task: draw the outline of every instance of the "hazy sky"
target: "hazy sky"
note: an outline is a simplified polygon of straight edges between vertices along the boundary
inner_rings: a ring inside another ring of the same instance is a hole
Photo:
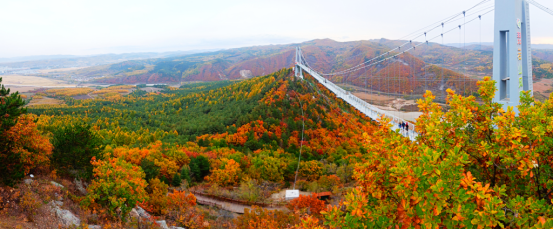
[[[399,39],[411,33],[471,7],[482,0],[336,0],[332,1],[282,0],[240,0],[149,1],[97,0],[86,1],[22,0],[0,0],[0,57],[61,54],[84,55],[105,53],[150,52],[202,49],[213,49],[299,42],[321,38],[328,38],[340,41],[363,40],[382,38]],[[553,44],[553,16],[531,6],[532,43]],[[482,17],[481,29],[478,19],[466,26],[466,42],[479,42],[481,37],[483,42],[493,41],[493,11]],[[467,13],[467,21],[492,8],[494,0],[492,0]],[[461,35],[456,31],[445,36],[445,43],[459,43]],[[553,9],[553,0],[537,0],[544,5]],[[446,25],[446,30],[462,23],[461,19]],[[441,29],[436,29],[429,37],[440,34]]]

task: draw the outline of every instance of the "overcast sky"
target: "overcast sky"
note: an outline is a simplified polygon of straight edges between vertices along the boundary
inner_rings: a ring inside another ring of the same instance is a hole
[[[299,0],[245,0],[241,1],[233,0],[153,1],[93,0],[89,1],[17,0],[0,0],[0,57],[61,54],[68,55],[85,55],[106,53],[153,52],[184,50],[232,48],[257,45],[282,44],[325,38],[341,41],[363,40],[383,38],[398,39],[471,7],[483,0],[354,0],[315,1]],[[540,44],[553,44],[553,16],[531,6],[532,42]],[[466,26],[466,42],[493,41],[493,11],[482,17],[481,32],[479,19]],[[490,10],[495,0],[491,0],[467,13],[467,21]],[[463,43],[462,36],[456,31],[446,35],[444,43]],[[553,0],[537,0],[544,5],[553,9]],[[446,30],[463,22],[461,16],[459,21],[446,24]],[[436,29],[428,37],[433,37],[440,34],[442,29]]]

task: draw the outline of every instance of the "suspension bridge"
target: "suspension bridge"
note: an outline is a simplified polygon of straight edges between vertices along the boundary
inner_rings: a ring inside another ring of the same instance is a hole
[[[521,91],[532,91],[532,66],[529,5],[531,4],[553,16],[553,11],[533,0],[497,0],[491,5],[492,0],[483,0],[473,7],[453,15],[407,36],[413,38],[401,45],[352,67],[335,72],[326,73],[317,70],[310,65],[305,58],[300,47],[296,47],[295,66],[295,73],[296,77],[303,79],[303,72],[308,73],[318,82],[357,110],[374,120],[383,116],[388,118],[391,122],[393,130],[401,129],[400,133],[411,140],[415,140],[418,135],[415,123],[402,117],[400,113],[382,109],[359,98],[349,91],[331,82],[332,76],[340,76],[357,73],[361,70],[386,65],[390,63],[401,61],[400,56],[413,51],[419,47],[441,38],[443,43],[444,36],[454,31],[465,29],[467,24],[481,19],[494,11],[493,78],[496,82],[498,90],[494,101],[502,104],[505,110],[511,105],[518,114],[516,106],[519,105]],[[459,79],[466,86],[466,81],[471,81],[466,73],[462,73],[463,77]],[[441,33],[433,37],[428,37],[430,32],[441,28]],[[415,42],[413,41],[424,37],[424,42]],[[386,79],[390,74],[378,77]],[[462,19],[462,24],[453,23]],[[406,124],[408,128],[401,127],[401,124]],[[463,94],[467,92],[466,88],[462,90]],[[425,75],[423,81],[428,81]],[[412,77],[417,77],[415,72]]]

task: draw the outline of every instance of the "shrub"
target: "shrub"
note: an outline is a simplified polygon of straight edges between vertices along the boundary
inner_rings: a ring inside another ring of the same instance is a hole
[[[192,194],[191,193],[187,194],[186,193],[185,191],[175,191],[175,192],[168,194],[168,210],[179,210],[188,209],[196,205],[196,197]]]
[[[181,179],[185,180],[189,183],[187,184],[190,185],[192,181],[191,177],[190,176],[190,170],[189,166],[186,165],[181,168]]]
[[[101,139],[91,130],[91,126],[83,122],[78,122],[56,127],[53,133],[53,140],[54,150],[51,159],[52,164],[62,173],[66,173],[70,170],[77,170],[77,177],[82,177],[86,179],[90,179],[92,175],[92,170],[93,168],[91,162],[92,157],[98,158],[102,150]]]
[[[299,198],[292,200],[287,206],[290,210],[297,211],[304,211],[308,213],[308,214],[312,214],[316,216],[320,216],[321,212],[325,209],[325,205],[324,201],[318,199],[316,195],[312,194],[313,195],[309,196],[300,195]]]
[[[19,117],[16,124],[2,134],[2,138],[0,138],[0,142],[9,142],[9,151],[6,152],[0,155],[0,175],[5,184],[12,184],[16,181],[21,179],[34,168],[41,165],[46,165],[49,161],[48,157],[52,154],[52,145],[47,138],[41,135],[34,121],[37,116],[31,115],[24,115]]]
[[[156,178],[150,180],[147,189],[149,196],[149,200],[143,206],[146,210],[156,215],[162,215],[166,213],[167,204],[168,200],[166,195],[168,191],[168,185]]]
[[[172,185],[176,187],[180,186],[182,181],[181,177],[179,173],[177,173],[173,176],[172,181]]]
[[[317,182],[318,182],[319,188],[323,191],[331,191],[335,186],[339,186],[341,183],[340,178],[339,178],[335,175],[330,175],[328,176],[324,175],[322,176],[321,176]]]
[[[168,211],[167,218],[174,219],[178,226],[189,228],[207,228],[210,226],[206,226],[204,220],[204,216],[197,211],[194,207],[196,204],[196,198],[193,194],[182,191],[175,191],[175,192],[168,194],[167,201],[168,199],[168,205],[167,209]]]
[[[145,178],[148,182],[149,181],[154,178],[156,178],[159,174],[160,167],[156,166],[155,163],[147,159],[143,159],[140,165],[145,174]]]
[[[309,184],[310,183],[305,180],[297,180],[295,185],[295,189],[302,190],[307,190]]]
[[[210,166],[209,160],[204,156],[200,155],[196,157],[191,159],[190,166],[190,170],[192,178],[193,177],[195,181],[199,182],[203,181],[204,177],[208,175],[209,174]]]
[[[88,194],[82,203],[86,206],[96,203],[106,208],[112,216],[121,218],[126,216],[131,209],[135,207],[137,203],[142,202],[149,199],[145,190],[147,182],[144,179],[145,175],[141,168],[118,158],[108,158],[105,160],[99,160],[93,159],[92,164],[94,167],[94,178],[87,189]],[[120,212],[116,211],[120,208]]]
[[[299,177],[307,179],[309,181],[313,181],[317,180],[321,176],[323,172],[322,167],[322,163],[321,163],[317,161],[302,161],[300,164],[299,170],[298,175],[299,173]]]
[[[212,170],[211,176],[206,177],[207,180],[212,183],[216,183],[223,186],[234,185],[238,182],[241,172],[240,165],[232,159],[222,158],[220,164],[221,164],[220,168],[216,168]]]
[[[237,193],[239,199],[251,202],[257,202],[262,197],[260,188],[257,185],[254,180],[248,179],[246,180],[241,182],[239,187]]]
[[[261,179],[276,182],[280,182],[284,180],[284,175],[286,168],[287,170],[288,165],[285,160],[279,158],[266,156],[261,156],[254,158],[253,163],[255,167],[255,170],[259,172]]]
[[[20,199],[19,205],[23,208],[26,213],[31,216],[35,214],[36,214],[37,209],[41,208],[41,204],[39,201],[39,196],[31,191],[26,191]]]
[[[293,227],[295,225],[300,223],[300,217],[296,214],[278,210],[269,210],[256,206],[252,206],[251,210],[247,208],[244,210],[244,214],[233,220],[237,228],[242,229],[284,229]]]

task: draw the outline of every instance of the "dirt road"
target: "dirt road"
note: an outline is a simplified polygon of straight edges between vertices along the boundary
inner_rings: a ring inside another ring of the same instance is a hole
[[[251,209],[251,206],[241,204],[231,203],[214,199],[212,198],[196,194],[195,194],[197,201],[198,204],[206,205],[211,206],[215,206],[228,211],[236,213],[243,214],[244,213],[244,209],[247,208]],[[265,209],[272,210],[285,210],[285,208],[283,207],[265,207]]]

